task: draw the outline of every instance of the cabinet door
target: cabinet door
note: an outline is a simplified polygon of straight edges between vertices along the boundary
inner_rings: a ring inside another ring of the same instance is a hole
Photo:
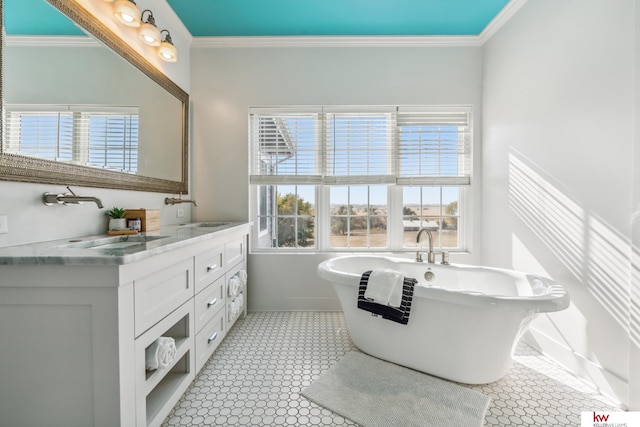
[[[135,333],[137,337],[189,299],[194,297],[193,259],[189,258],[157,272],[134,281],[135,315]]]

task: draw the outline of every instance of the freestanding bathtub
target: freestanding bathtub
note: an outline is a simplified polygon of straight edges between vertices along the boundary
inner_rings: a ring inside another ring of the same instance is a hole
[[[569,307],[569,296],[563,287],[549,279],[509,270],[453,264],[449,265],[422,263],[403,258],[352,255],[325,260],[318,267],[319,276],[331,282],[340,300],[351,337],[355,345],[367,354],[432,375],[461,383],[480,384],[496,381],[508,372],[516,345],[537,313],[559,311]],[[362,273],[376,268],[387,268],[402,272],[404,276],[417,279],[408,324],[404,325],[375,316],[371,313],[357,308],[358,289]]]

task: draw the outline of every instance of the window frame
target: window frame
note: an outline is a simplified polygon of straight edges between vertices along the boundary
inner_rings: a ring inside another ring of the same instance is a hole
[[[263,253],[365,252],[404,253],[414,252],[417,248],[404,246],[403,241],[404,230],[403,225],[403,190],[405,186],[439,187],[450,186],[458,188],[458,222],[457,227],[458,245],[455,249],[446,247],[442,250],[453,252],[467,252],[471,245],[471,205],[473,190],[473,109],[471,105],[435,105],[431,106],[415,106],[391,107],[405,109],[409,111],[442,111],[463,112],[468,115],[468,130],[466,134],[468,149],[466,156],[467,166],[468,184],[462,184],[457,177],[440,184],[433,183],[433,177],[423,181],[417,180],[414,184],[411,179],[398,179],[396,183],[382,182],[363,182],[359,185],[387,185],[387,247],[330,247],[331,235],[330,188],[335,185],[341,186],[358,185],[329,179],[329,183],[319,182],[305,182],[306,185],[315,185],[315,247],[309,248],[277,247],[258,247],[259,236],[267,231],[259,229],[259,186],[264,185],[294,185],[294,182],[281,182],[277,184],[255,183],[249,182],[250,201],[249,214],[252,219],[254,231],[250,247],[252,252]],[[283,115],[289,111],[293,113],[322,111],[323,107],[282,106],[249,108],[249,117],[253,111],[264,114],[274,110]],[[368,106],[348,106],[330,107],[323,108],[356,113],[386,110],[390,107]],[[397,147],[400,138],[398,134],[394,143]],[[327,165],[325,157],[322,161],[322,167]],[[251,153],[251,135],[249,141],[249,152]],[[251,128],[251,118],[248,124]],[[251,163],[248,171],[251,173]],[[326,126],[322,123],[319,127]],[[447,206],[442,205],[442,210]]]

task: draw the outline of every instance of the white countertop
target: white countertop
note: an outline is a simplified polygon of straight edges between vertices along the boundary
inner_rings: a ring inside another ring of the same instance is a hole
[[[4,247],[0,247],[0,266],[5,265],[104,265],[125,264],[137,261],[191,244],[240,231],[244,228],[248,234],[250,224],[245,222],[229,222],[214,227],[198,226],[199,223],[181,225],[161,226],[160,230],[144,232],[138,236],[149,236],[155,240],[131,243],[127,246],[119,247],[100,243],[113,241],[126,242],[127,236],[111,236],[104,234],[70,238]]]

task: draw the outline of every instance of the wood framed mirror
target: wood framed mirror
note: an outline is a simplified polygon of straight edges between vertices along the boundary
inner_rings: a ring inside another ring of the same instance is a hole
[[[72,37],[79,42],[62,46],[40,46],[33,40],[43,40],[43,37],[13,35],[8,20],[12,18],[6,9],[9,1],[22,2],[26,0],[0,0],[0,10],[2,21],[2,55],[0,60],[2,112],[0,119],[2,142],[0,146],[0,180],[172,193],[188,193],[188,139],[189,95],[78,3],[67,0],[30,0],[51,6],[82,29],[88,36]],[[14,114],[12,110],[34,105],[50,106],[81,109],[111,108],[124,106],[137,111],[137,144],[132,169],[127,171],[118,170],[108,165],[89,165],[80,163],[76,158],[44,158],[16,148],[16,143],[10,144],[13,130],[7,128],[8,118]]]

